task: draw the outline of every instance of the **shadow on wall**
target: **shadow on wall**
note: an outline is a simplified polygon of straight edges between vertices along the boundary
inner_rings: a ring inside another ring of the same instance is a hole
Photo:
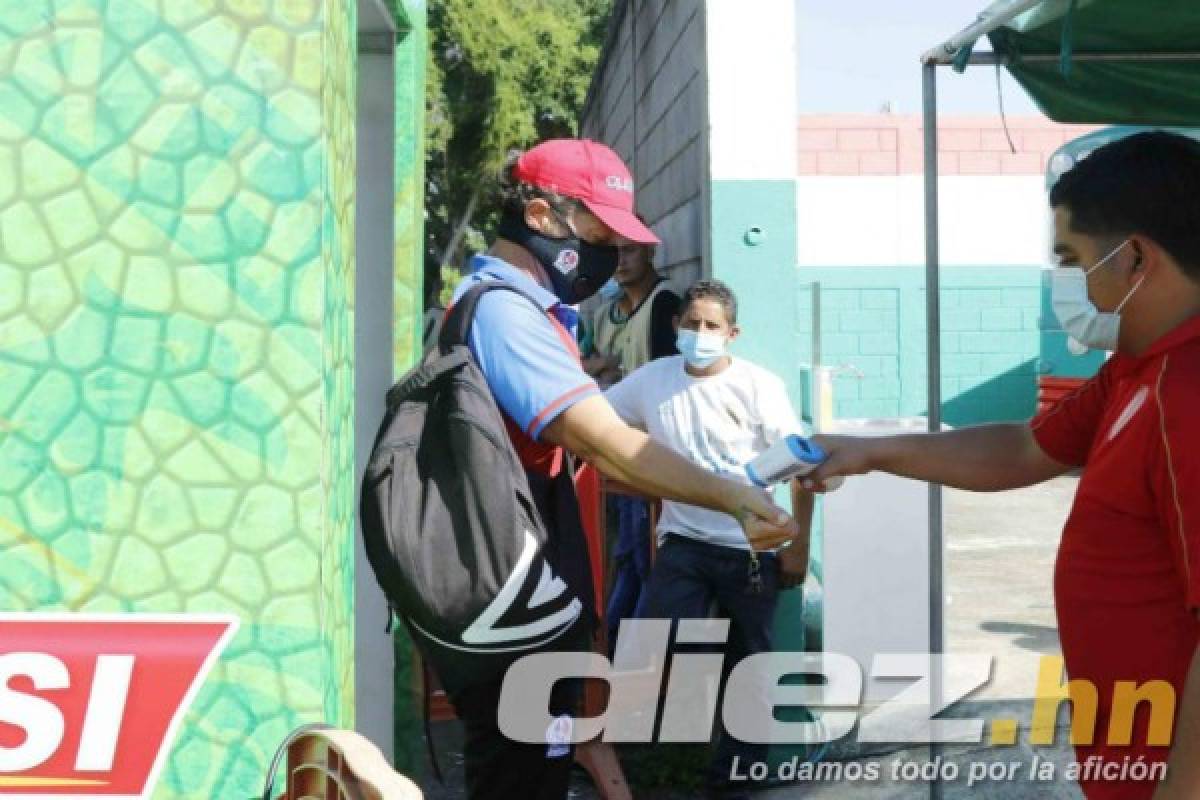
[[[1023,421],[1033,416],[1036,410],[1038,360],[1030,359],[1013,368],[988,379],[973,387],[960,390],[942,404],[943,418],[946,424],[955,427],[991,422]]]

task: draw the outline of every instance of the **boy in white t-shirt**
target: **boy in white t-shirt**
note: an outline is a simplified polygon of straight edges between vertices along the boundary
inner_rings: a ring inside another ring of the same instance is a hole
[[[705,280],[692,285],[681,300],[677,345],[681,355],[648,362],[605,393],[610,404],[629,425],[645,430],[654,439],[724,477],[749,483],[743,467],[782,437],[805,432],[793,410],[781,379],[764,369],[727,353],[727,344],[738,336],[736,297],[721,281]],[[719,617],[731,620],[725,663],[726,671],[748,655],[771,650],[771,627],[779,590],[802,584],[807,568],[813,496],[794,481],[791,486],[793,514],[804,534],[777,552],[753,553],[735,517],[672,501],[664,501],[657,527],[658,550],[639,615],[645,618],[706,619],[715,602]],[[708,777],[718,796],[739,797],[737,786],[728,786],[733,757],[738,756],[743,774],[753,761],[766,761],[766,746],[739,742],[723,731]]]

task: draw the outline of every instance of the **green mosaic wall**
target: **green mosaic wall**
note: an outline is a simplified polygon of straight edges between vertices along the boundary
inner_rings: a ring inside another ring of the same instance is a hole
[[[324,535],[320,537],[321,614],[318,625],[328,631],[324,693],[324,720],[340,720],[339,726],[352,727],[354,703],[353,624],[355,510],[354,324],[355,244],[354,228],[356,76],[356,2],[323,2],[321,115],[326,133],[322,180],[321,262],[324,269],[322,352],[323,408],[320,473],[325,503]]]
[[[260,788],[267,760],[288,729],[311,719],[352,726],[353,343],[354,3],[347,0],[75,0],[0,0],[0,564],[0,609],[14,610],[222,611],[238,614],[242,627],[190,711],[154,798],[249,797]]]

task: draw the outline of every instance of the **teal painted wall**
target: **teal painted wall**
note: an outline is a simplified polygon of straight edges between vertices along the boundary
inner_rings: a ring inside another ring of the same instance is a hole
[[[794,180],[713,180],[710,186],[711,230],[711,276],[730,284],[739,301],[739,323],[743,332],[733,349],[736,354],[773,371],[785,379],[796,408],[801,408],[802,375],[796,366],[808,358],[808,352],[794,334],[796,321],[801,313],[798,285],[800,278],[793,266],[796,260],[796,209]],[[762,233],[758,244],[750,244],[746,235],[754,227]]]
[[[1036,410],[1038,374],[1091,376],[1103,359],[1097,353],[1077,358],[1066,353],[1065,339],[1050,309],[1047,276],[1040,267],[944,267],[942,271],[942,369],[943,413],[947,424],[958,426],[991,421],[1023,420]],[[923,266],[797,268],[796,349],[805,363],[812,357],[811,282],[821,283],[822,362],[829,366],[850,365],[862,373],[860,377],[848,371],[835,380],[835,416],[844,418],[913,416],[926,413],[926,312]]]
[[[808,356],[794,330],[800,313],[799,276],[794,267],[796,260],[796,207],[794,179],[782,180],[714,180],[710,182],[710,216],[711,276],[728,283],[740,302],[738,320],[743,333],[733,347],[734,353],[774,372],[786,381],[794,407],[800,413],[808,413],[803,403],[804,376],[797,366]],[[780,595],[774,632],[775,646],[783,650],[805,650],[805,597],[802,591],[788,591]],[[814,562],[820,563],[820,542],[816,539],[810,553]],[[786,490],[778,491],[777,502],[787,504]],[[790,757],[790,751],[776,755],[779,759]],[[759,235],[746,235],[756,228]]]
[[[395,175],[396,197],[395,219],[394,296],[395,310],[394,375],[402,375],[412,367],[420,353],[420,323],[422,314],[424,230],[425,94],[425,68],[428,41],[426,0],[390,0],[390,6],[399,26],[395,49]],[[393,756],[396,769],[418,780],[426,773],[427,761],[423,756],[423,740],[419,670],[414,659],[412,642],[403,626],[395,628],[394,714],[395,722]]]

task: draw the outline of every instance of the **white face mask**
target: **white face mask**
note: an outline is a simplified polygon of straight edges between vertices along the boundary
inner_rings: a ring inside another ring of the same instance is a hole
[[[1091,349],[1116,350],[1118,343],[1121,311],[1144,281],[1144,277],[1130,291],[1113,312],[1101,312],[1089,298],[1087,277],[1107,262],[1128,243],[1128,239],[1120,244],[1089,269],[1070,267],[1059,267],[1052,272],[1052,307],[1063,329],[1073,340]]]

